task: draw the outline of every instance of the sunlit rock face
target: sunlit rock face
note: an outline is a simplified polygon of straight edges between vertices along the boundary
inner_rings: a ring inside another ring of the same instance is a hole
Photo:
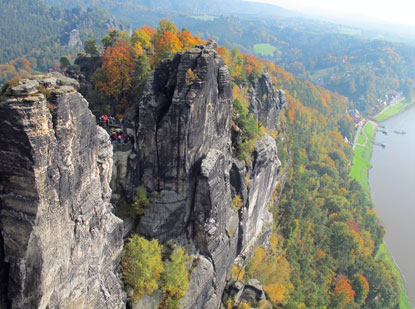
[[[0,210],[1,246],[0,255],[2,267],[2,283],[8,282],[7,287],[0,289],[1,297],[13,308],[119,308],[124,306],[125,298],[118,272],[119,260],[123,244],[122,237],[122,221],[112,214],[110,200],[111,192],[109,185],[112,168],[112,147],[107,133],[98,127],[85,99],[76,90],[77,82],[59,75],[38,77],[31,80],[22,80],[19,84],[6,90],[0,102]]]

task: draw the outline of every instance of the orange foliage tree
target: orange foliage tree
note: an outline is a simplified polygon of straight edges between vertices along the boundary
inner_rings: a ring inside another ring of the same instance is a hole
[[[336,297],[342,300],[347,304],[351,302],[354,298],[356,294],[351,285],[347,277],[341,275],[337,277],[335,281],[334,294]]]
[[[102,68],[105,75],[105,81],[96,81],[96,88],[102,91],[108,96],[117,99],[118,99],[130,89],[131,85],[131,74],[134,68],[134,63],[129,50],[124,46],[115,46],[113,47],[108,47],[105,52]]]

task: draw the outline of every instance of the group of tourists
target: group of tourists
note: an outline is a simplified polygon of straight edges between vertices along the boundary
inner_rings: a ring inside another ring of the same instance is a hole
[[[100,118],[100,122],[103,123],[108,126],[109,125],[116,123],[116,118],[113,116],[106,115],[102,115]]]
[[[102,115],[99,117],[99,121],[102,127],[104,127],[109,134],[110,135],[110,139],[112,144],[122,144],[133,143],[133,139],[126,133],[124,133],[121,122],[116,118],[113,116],[106,115]]]
[[[118,132],[114,131],[111,135],[111,141],[114,145],[114,143],[122,144],[126,144],[130,141],[130,137],[127,135],[123,133],[125,132],[120,131]]]

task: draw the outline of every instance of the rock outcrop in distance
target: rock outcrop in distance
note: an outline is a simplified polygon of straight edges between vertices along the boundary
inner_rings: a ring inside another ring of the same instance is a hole
[[[96,120],[88,108],[88,103],[76,90],[78,83],[61,75],[52,75],[21,80],[17,85],[6,88],[0,102],[0,267],[0,308],[124,308],[126,298],[118,272],[119,260],[123,245],[122,221],[112,214],[110,181],[112,166],[112,146],[105,130],[96,125]]]
[[[268,210],[268,203],[277,183],[281,180],[280,163],[277,152],[276,141],[266,133],[257,139],[251,165],[239,160],[233,155],[231,147],[231,134],[233,103],[231,80],[228,69],[216,51],[216,43],[212,41],[206,45],[202,45],[178,54],[171,60],[164,61],[151,73],[142,98],[138,104],[127,113],[125,120],[128,132],[135,137],[134,148],[124,163],[127,181],[120,179],[116,182],[124,184],[122,190],[131,196],[138,186],[143,185],[153,197],[135,231],[149,238],[156,238],[162,242],[175,241],[186,247],[189,253],[198,258],[199,263],[192,273],[188,291],[182,302],[182,308],[219,308],[229,271],[236,258],[249,252],[253,246],[266,241],[272,230],[272,216]],[[269,75],[263,74],[251,91],[253,113],[260,120],[265,119],[265,125],[270,130],[276,130],[278,113],[285,104],[284,92],[275,93]],[[237,195],[242,199],[242,206],[239,210],[232,207],[232,201]]]

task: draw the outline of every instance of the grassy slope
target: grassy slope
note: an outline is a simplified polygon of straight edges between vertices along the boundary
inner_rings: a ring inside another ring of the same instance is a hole
[[[374,118],[377,122],[381,122],[401,112],[410,106],[415,103],[415,101],[410,102],[404,101],[403,101],[385,110]]]
[[[368,138],[366,142],[365,146],[356,146],[355,152],[353,160],[353,165],[350,174],[350,176],[356,180],[369,192],[370,189],[369,184],[369,170],[371,167],[370,161],[372,153],[373,147],[372,143],[368,140],[373,140],[377,132],[371,123],[367,123],[363,129]],[[397,276],[400,290],[399,296],[400,298],[399,309],[408,309],[412,308],[406,292],[404,283],[398,268],[392,259],[385,245],[382,243],[376,255],[376,260],[382,260],[390,266],[393,272]],[[364,133],[362,132],[358,139],[358,143],[363,145],[365,141]]]

